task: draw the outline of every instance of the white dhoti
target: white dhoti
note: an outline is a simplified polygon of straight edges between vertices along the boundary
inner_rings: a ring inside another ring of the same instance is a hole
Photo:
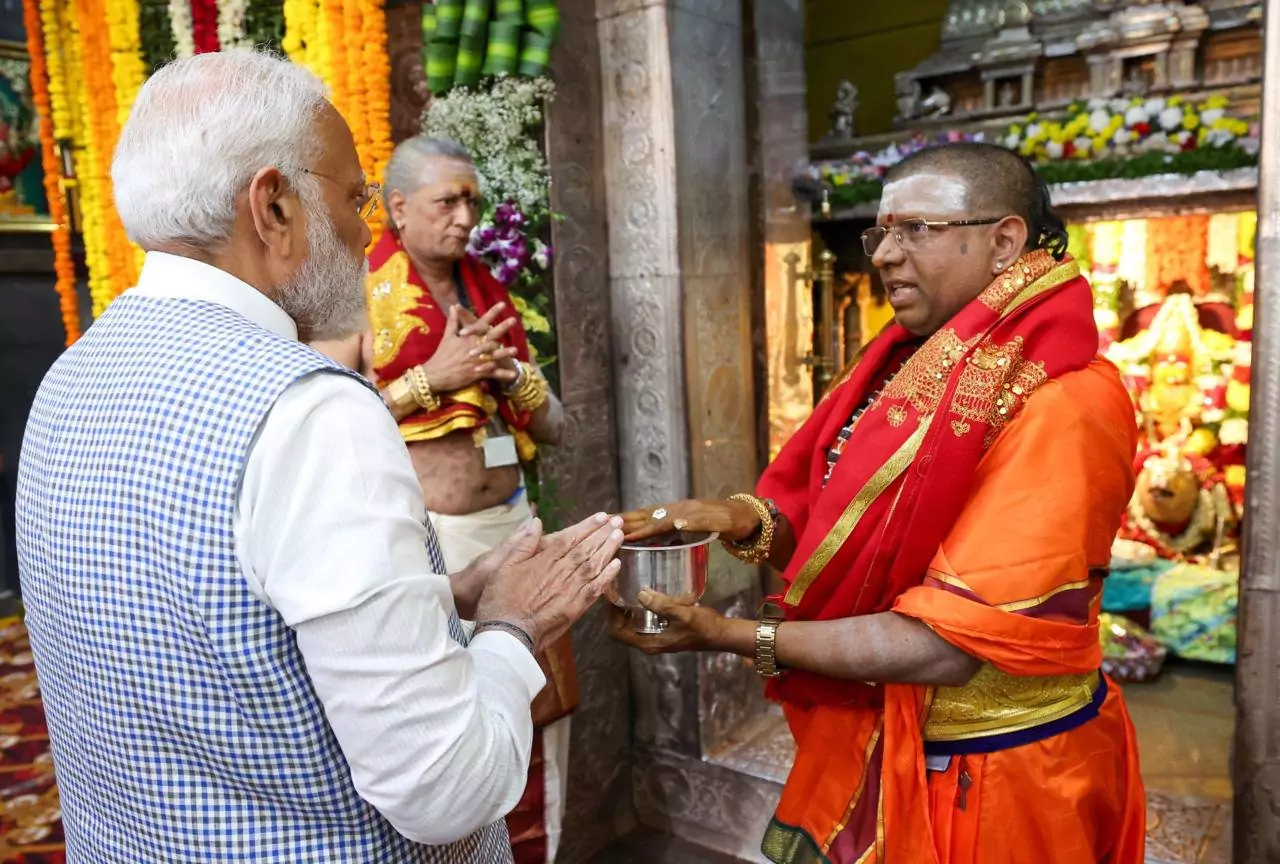
[[[570,717],[566,716],[534,731],[536,737],[528,787],[517,813],[526,809],[528,804],[541,801],[542,826],[527,825],[527,819],[517,820],[515,812],[508,820],[517,864],[550,864],[554,861],[561,834],[566,800],[565,791],[568,769]],[[435,528],[448,572],[453,573],[462,570],[478,557],[491,550],[526,527],[535,517],[523,491],[512,502],[467,515],[428,513]]]

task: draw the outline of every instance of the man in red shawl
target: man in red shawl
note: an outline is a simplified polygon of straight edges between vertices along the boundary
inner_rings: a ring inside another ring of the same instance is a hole
[[[880,273],[896,318],[863,352],[765,473],[754,494],[627,513],[626,528],[636,538],[680,528],[718,531],[731,552],[750,563],[771,562],[784,573],[778,611],[749,622],[654,595],[640,600],[671,622],[663,635],[644,638],[621,626],[617,637],[650,651],[724,650],[754,658],[771,696],[782,703],[797,746],[796,759],[762,848],[768,860],[785,864],[1142,864],[1145,805],[1133,730],[1119,688],[1100,671],[1098,612],[1113,539],[1133,489],[1134,411],[1115,367],[1100,358],[1090,287],[1066,252],[1066,234],[1042,179],[1015,153],[993,145],[957,144],[921,151],[888,171],[876,226],[863,233],[864,250]]]
[[[436,528],[448,572],[455,573],[529,524],[534,517],[524,489],[521,463],[533,460],[539,443],[558,444],[564,424],[562,408],[532,359],[526,335],[505,288],[466,250],[482,206],[478,177],[471,156],[457,142],[419,137],[400,143],[387,166],[384,196],[390,225],[370,254],[367,282],[373,372],[405,440],[422,487],[424,503]],[[554,858],[563,813],[570,714],[579,698],[568,636],[539,658],[549,683],[532,706],[536,731],[526,794],[507,820],[517,864],[544,864]]]

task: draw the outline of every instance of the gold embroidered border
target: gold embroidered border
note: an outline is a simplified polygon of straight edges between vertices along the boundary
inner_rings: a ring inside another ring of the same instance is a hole
[[[400,251],[392,254],[382,266],[368,274],[365,281],[366,297],[372,333],[375,365],[381,369],[394,360],[411,334],[415,331],[425,334],[430,332],[428,325],[412,311],[422,303],[423,290],[409,281],[410,263],[407,253]]]
[[[842,818],[836,825],[823,845],[821,851],[826,854],[839,835],[843,831],[861,799],[865,789],[869,772],[871,759],[882,734],[884,719],[882,714],[870,739],[864,755],[863,771],[857,789]]]
[[[823,540],[798,573],[795,581],[786,592],[783,602],[793,606],[798,605],[807,590],[851,535],[871,505],[912,463],[932,421],[932,416],[923,418],[918,427],[892,456],[876,471],[846,507],[834,528]]]
[[[1016,612],[1040,605],[1057,595],[1067,591],[1087,588],[1091,584],[1090,579],[1086,579],[1061,585],[1037,597],[1019,601],[997,604],[996,608],[1009,612]]]
[[[1080,267],[1075,260],[1069,260],[1061,263],[1047,274],[1026,287],[1022,292],[1015,296],[1002,313],[1001,318],[1006,317],[1029,301],[1061,286],[1081,275]]]

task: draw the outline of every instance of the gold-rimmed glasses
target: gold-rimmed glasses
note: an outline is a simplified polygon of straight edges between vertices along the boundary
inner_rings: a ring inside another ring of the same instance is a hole
[[[872,257],[888,235],[892,233],[899,246],[905,251],[911,251],[926,241],[933,229],[947,227],[966,227],[996,224],[1006,217],[993,217],[980,219],[958,220],[928,220],[921,218],[905,219],[886,226],[876,226],[863,231],[861,237],[864,252],[868,257]]]
[[[357,215],[366,222],[377,212],[379,201],[381,197],[382,187],[380,183],[373,182],[365,184],[364,192],[357,202]],[[340,185],[346,185],[347,181],[337,177],[309,169],[303,169],[304,172]]]

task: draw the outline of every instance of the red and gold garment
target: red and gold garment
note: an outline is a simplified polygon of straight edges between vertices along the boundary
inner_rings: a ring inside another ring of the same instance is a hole
[[[895,323],[875,340],[761,479],[759,494],[774,499],[799,538],[780,601],[791,620],[828,620],[892,611],[919,619],[948,641],[985,663],[966,688],[866,684],[794,670],[771,682],[770,695],[783,703],[797,746],[797,757],[763,848],[777,862],[960,864],[1103,862],[1140,864],[1143,853],[1145,809],[1132,729],[1117,687],[1101,677],[1097,616],[1110,546],[1132,488],[1136,434],[1131,403],[1114,367],[1098,359],[1091,291],[1076,265],[1037,251],[1023,258],[914,353],[861,419],[828,483],[822,483],[828,444],[913,336]],[[966,739],[976,708],[1028,695],[1018,718]],[[940,744],[944,758],[925,770]]]
[[[385,231],[371,253],[366,288],[373,339],[374,370],[382,387],[431,358],[439,346],[447,323],[447,311],[437,304],[394,232]],[[400,420],[401,435],[407,443],[438,439],[459,430],[482,430],[495,415],[502,417],[514,436],[521,461],[530,461],[536,454],[536,446],[527,431],[532,418],[529,412],[517,411],[493,382],[487,380],[440,397],[442,405],[436,412],[419,411]],[[520,319],[508,293],[483,264],[468,255],[458,263],[458,272],[472,312],[481,317],[497,303],[505,303],[508,311],[502,317]],[[502,341],[515,349],[520,362],[532,362],[524,327],[519,322]]]

